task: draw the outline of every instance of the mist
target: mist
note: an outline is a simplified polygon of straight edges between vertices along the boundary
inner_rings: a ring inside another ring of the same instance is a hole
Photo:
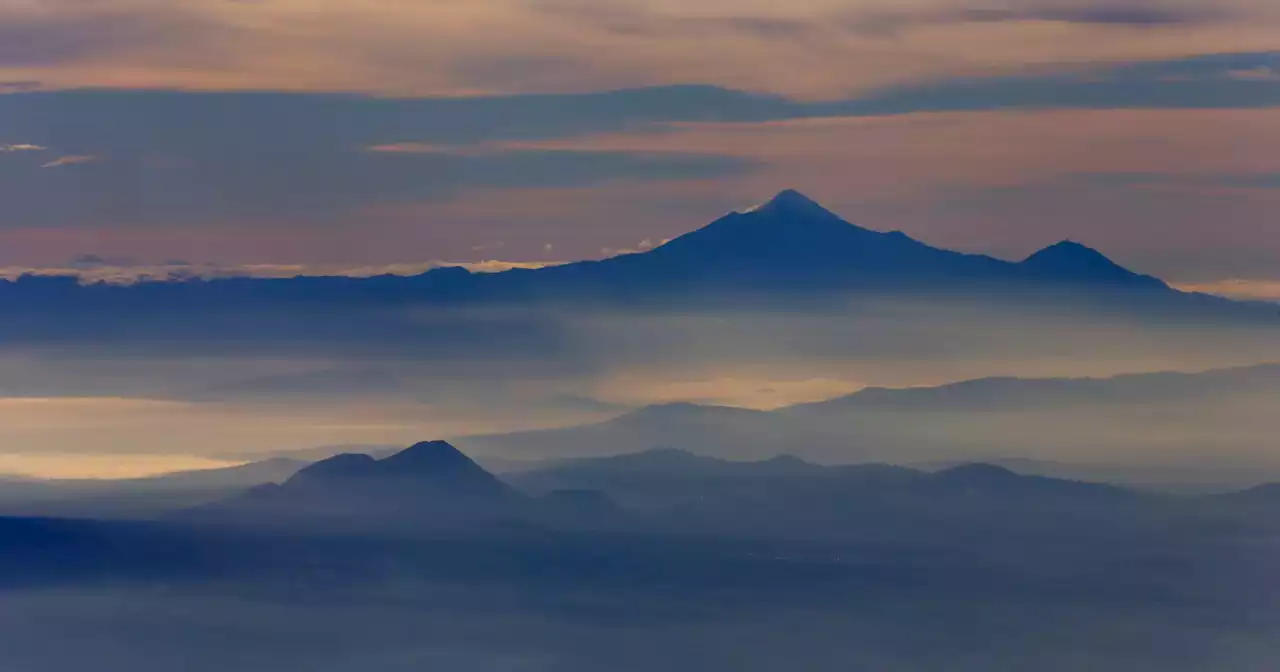
[[[1076,377],[1249,365],[1274,359],[1275,325],[1259,320],[1202,320],[1047,303],[1034,309],[971,299],[851,298],[790,307],[632,308],[534,306],[351,308],[289,321],[251,311],[235,317],[215,313],[179,324],[146,319],[106,340],[97,332],[70,331],[61,341],[0,347],[7,398],[0,403],[0,438],[19,455],[44,456],[25,470],[13,457],[6,468],[13,472],[65,477],[50,460],[80,454],[153,456],[156,468],[138,467],[133,475],[161,472],[179,456],[232,462],[335,444],[406,444],[425,436],[465,436],[570,426],[602,421],[654,404],[681,402],[771,410],[839,397],[870,387],[911,388],[992,376]],[[909,460],[990,457],[1127,461],[1129,457],[1154,457],[1168,416],[1196,426],[1169,445],[1170,457],[1181,459],[1198,450],[1248,434],[1250,442],[1272,426],[1213,411],[1222,403],[1207,399],[1192,418],[1177,407],[1131,412],[1143,402],[1136,397],[1126,412],[1108,411],[1101,424],[1080,422],[1080,408],[1013,413],[989,436],[964,429],[990,422],[992,414],[915,422],[915,433],[880,445],[806,446],[800,437],[768,446],[679,445],[733,458],[792,451],[833,463],[869,458]],[[548,458],[532,445],[484,452],[494,458]],[[882,417],[863,428],[874,438],[901,421]],[[575,454],[603,454],[607,446],[574,446]],[[1052,446],[1040,439],[1044,422],[1066,430],[1051,432]],[[1253,406],[1260,417],[1269,398],[1261,395]],[[909,453],[896,452],[908,440],[916,442]]]

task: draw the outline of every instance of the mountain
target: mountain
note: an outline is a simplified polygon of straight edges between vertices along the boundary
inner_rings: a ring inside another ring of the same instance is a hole
[[[145,282],[129,286],[98,284],[84,287],[71,278],[29,277],[0,282],[0,305],[25,314],[18,326],[48,326],[49,315],[40,320],[40,311],[80,311],[101,318],[168,307],[185,316],[221,310],[246,312],[284,305],[309,313],[342,304],[368,306],[417,303],[456,305],[587,299],[624,304],[716,299],[720,300],[836,293],[923,293],[930,296],[972,294],[994,299],[1112,296],[1115,300],[1169,302],[1187,308],[1223,308],[1232,302],[1176,291],[1157,279],[1126,270],[1096,251],[1074,242],[1060,242],[1017,262],[935,248],[898,231],[880,232],[853,225],[795,190],[785,190],[760,207],[731,213],[651,250],[594,261],[492,273],[473,273],[461,268],[440,268],[415,276],[196,279]]]
[[[1135,273],[1120,266],[1096,250],[1073,241],[1063,241],[1040,250],[1019,264],[1030,275],[1041,279],[1084,285],[1104,285],[1156,290],[1169,290],[1168,285],[1156,278]]]
[[[901,481],[918,473],[908,469],[879,465],[861,465],[854,467],[827,467],[810,463],[790,455],[783,455],[757,461],[740,461],[714,458],[679,449],[659,448],[628,454],[596,458],[582,458],[557,461],[523,472],[506,475],[507,481],[529,493],[584,490],[604,493],[623,506],[644,510],[688,504],[702,500],[772,493],[783,497],[786,489],[811,489],[838,479],[843,486],[865,485],[874,481]]]
[[[408,524],[431,527],[450,527],[478,521],[520,517],[524,498],[445,441],[422,442],[381,460],[365,454],[343,454],[311,464],[280,485],[266,485],[185,513],[195,518],[223,522],[280,524],[317,522],[344,523],[375,527]]]
[[[786,190],[759,207],[729,214],[696,231],[680,236],[653,250],[606,260],[591,267],[615,282],[677,284],[686,287],[740,291],[748,289],[775,291],[779,290],[908,287],[934,283],[942,279],[963,277],[1007,281],[1017,276],[1016,266],[980,255],[968,255],[932,248],[899,232],[881,233],[854,226],[795,190]]]
[[[15,346],[49,344],[163,348],[180,353],[217,354],[255,352],[273,356],[310,350],[319,360],[343,359],[352,352],[427,354],[469,353],[478,348],[515,352],[554,348],[575,328],[571,320],[603,312],[635,310],[687,312],[696,309],[762,311],[847,310],[849,301],[920,300],[917,311],[928,316],[943,302],[965,303],[974,310],[1008,316],[1068,315],[1072,320],[1087,316],[1146,323],[1275,328],[1276,306],[1181,292],[1157,280],[1128,271],[1076,243],[1059,244],[1018,262],[936,248],[898,232],[880,232],[852,225],[801,194],[788,189],[760,207],[731,213],[649,251],[541,268],[479,274],[462,268],[439,268],[414,276],[184,279],[142,282],[131,285],[81,284],[76,278],[27,276],[0,282],[0,304],[7,322],[0,343]],[[344,388],[386,392],[419,390],[414,381],[393,370],[358,368],[327,373],[267,377],[244,387],[212,383],[173,392],[184,398],[215,399],[230,395],[325,395]],[[988,321],[974,320],[974,329],[1000,329]]]
[[[783,452],[824,463],[884,462],[898,464],[991,461],[1014,457],[1035,462],[1044,473],[1137,483],[1208,489],[1243,487],[1280,475],[1280,466],[1272,447],[1280,425],[1272,410],[1280,400],[1280,364],[1190,373],[1147,373],[1099,379],[1050,379],[987,378],[934,387],[897,389],[873,388],[833,400],[764,411],[681,404],[654,406],[598,423],[548,430],[456,438],[456,443],[472,453],[546,458],[638,453],[661,445],[740,459],[763,459]],[[1202,460],[1208,446],[1214,451],[1212,464]]]
[[[1083,495],[1122,491],[1113,486],[1035,475],[1026,475],[989,463],[965,463],[933,471],[876,463],[830,466],[815,464],[787,454],[755,462],[713,458],[683,450],[660,448],[618,456],[564,460],[521,473],[508,475],[509,482],[531,493],[582,490],[606,493],[626,505],[651,507],[658,502],[685,504],[700,500],[764,496],[776,498],[775,506],[784,507],[791,491],[849,493],[915,493],[929,496],[962,494],[969,497],[979,493],[995,497],[1015,498],[1020,496]]]
[[[935,248],[898,231],[880,232],[853,225],[796,190],[784,190],[763,205],[723,216],[704,227],[678,237],[654,249],[593,262],[580,262],[530,271],[514,271],[483,279],[495,294],[514,283],[531,296],[547,297],[585,292],[617,299],[637,300],[702,294],[724,298],[826,292],[961,294],[1054,296],[1081,293],[1094,297],[1103,290],[1122,296],[1183,296],[1157,279],[1128,271],[1096,251],[1074,242],[1058,243],[1018,263]]]
[[[1099,405],[1133,403],[1207,403],[1226,395],[1280,395],[1280,364],[1268,363],[1251,366],[1226,368],[1197,372],[1161,372],[1119,375],[1106,378],[1038,378],[992,377],[969,380],[940,386],[896,389],[873,387],[836,399],[792,406],[784,412],[793,414],[822,414],[860,409],[890,408],[906,411],[975,411],[1017,408],[1069,408],[1081,405]]]
[[[755,462],[722,460],[671,449],[657,449],[623,456],[570,460],[507,477],[515,485],[532,493],[574,487],[600,492],[664,529],[819,539],[858,537],[903,538],[955,534],[957,529],[1016,529],[1040,516],[1064,516],[1063,525],[1091,524],[1108,521],[1110,517],[1157,509],[1165,499],[1110,485],[1020,474],[992,464],[970,463],[934,472],[880,464],[821,466],[788,455]]]

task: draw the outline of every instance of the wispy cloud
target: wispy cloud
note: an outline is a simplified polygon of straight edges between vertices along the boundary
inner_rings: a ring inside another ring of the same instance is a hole
[[[1191,187],[1214,188],[1255,189],[1280,189],[1280,171],[1263,171],[1257,172],[1207,173],[1183,172],[1176,173],[1166,172],[1108,172],[1080,174],[1074,177],[1083,183],[1114,186],[1153,187]]]
[[[97,157],[93,155],[66,155],[47,162],[40,165],[41,168],[53,168],[70,165],[74,165],[90,163],[97,160]]]
[[[0,152],[13,152],[36,151],[42,151],[47,149],[46,147],[34,144],[24,143],[18,143],[14,144],[0,144]]]

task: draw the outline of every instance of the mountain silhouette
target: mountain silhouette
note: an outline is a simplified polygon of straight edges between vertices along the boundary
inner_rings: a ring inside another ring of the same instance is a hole
[[[652,250],[534,270],[513,271],[478,278],[488,296],[554,297],[591,295],[630,300],[709,295],[718,297],[790,295],[803,291],[807,297],[842,292],[939,295],[966,294],[1002,298],[1026,294],[1050,296],[1083,293],[1093,297],[1110,292],[1119,297],[1186,296],[1157,279],[1127,270],[1093,249],[1074,242],[1058,243],[1018,262],[936,248],[898,231],[879,232],[852,224],[798,191],[787,189],[760,206],[728,214],[703,227],[677,237]]]
[[[623,297],[646,296],[672,290],[726,294],[767,294],[856,290],[870,291],[956,289],[956,280],[965,279],[965,286],[1011,284],[1027,278],[1020,265],[981,255],[965,254],[931,247],[900,232],[882,233],[851,224],[796,190],[785,190],[763,205],[727,215],[649,251],[592,262],[580,262],[524,274],[523,280],[548,283],[572,279],[596,288],[610,288]],[[501,275],[489,281],[495,285],[506,281]],[[539,294],[552,295],[554,290],[544,289]]]
[[[1253,482],[1260,474],[1230,466],[1226,455],[1248,464],[1267,452],[1278,423],[1268,410],[1280,397],[1280,365],[1270,364],[1190,373],[1172,372],[1133,374],[1102,378],[982,378],[932,387],[868,388],[850,395],[767,411],[688,404],[659,404],[590,424],[503,434],[457,437],[458,446],[477,452],[563,458],[612,453],[637,453],[659,445],[685,448],[709,455],[758,460],[786,452],[821,462],[879,461],[901,464],[988,461],[1016,455],[1035,458],[1049,473],[1079,478],[1158,483],[1212,484],[1233,487]],[[1188,441],[1213,442],[1225,462],[1220,469],[1158,463],[1140,452],[1159,448],[1160,440],[1129,431],[1136,419],[1157,418],[1167,432],[1175,429]],[[699,458],[683,453],[644,454],[643,464],[693,471]]]
[[[746,533],[756,522],[782,524],[797,533],[858,520],[918,520],[918,514],[983,517],[1012,505],[1055,508],[1079,512],[1127,502],[1135,497],[1133,491],[1108,485],[1021,474],[993,464],[969,463],[935,472],[883,464],[818,465],[788,455],[755,462],[717,459],[665,448],[620,456],[562,461],[511,477],[514,484],[533,493],[572,489],[601,492],[632,510],[671,513],[675,525],[682,524],[679,519],[716,521],[714,528],[741,526]]]
[[[1074,241],[1063,241],[1040,250],[1019,264],[1037,278],[1069,283],[1098,284],[1151,289],[1169,289],[1168,285],[1156,278],[1135,273],[1117,264],[1096,250]]]
[[[431,526],[451,526],[484,520],[518,517],[525,498],[445,441],[423,442],[380,460],[364,454],[343,454],[309,465],[281,484],[262,486],[194,511],[199,518],[237,522],[289,522],[311,520],[343,520],[364,525],[408,523]]]
[[[697,263],[724,270],[736,269],[764,273],[784,272],[798,276],[823,277],[860,277],[926,275],[967,271],[994,274],[1009,270],[991,257],[964,254],[933,248],[899,232],[882,233],[852,225],[797,191],[785,190],[764,205],[742,212],[734,212],[702,228],[679,237],[641,256],[651,263]]]
[[[339,337],[351,332],[350,323],[330,324],[322,319],[334,308],[418,304],[466,305],[588,301],[610,305],[810,299],[824,296],[913,294],[926,297],[967,295],[991,301],[1113,298],[1127,306],[1173,308],[1205,314],[1220,310],[1274,319],[1274,309],[1175,290],[1157,279],[1127,270],[1098,252],[1073,241],[1055,244],[1018,262],[936,248],[897,231],[881,232],[853,225],[797,191],[787,189],[759,207],[731,213],[653,249],[599,260],[493,273],[477,273],[455,267],[435,269],[415,276],[188,279],[144,282],[133,285],[81,284],[74,278],[25,276],[13,281],[0,281],[0,302],[12,313],[12,338],[43,338],[84,330],[103,322],[119,323],[122,333],[154,334],[158,328],[188,327],[196,337],[207,332],[197,322],[250,316],[267,324],[285,317],[313,317],[312,338]],[[188,315],[191,319],[160,322],[155,315]]]

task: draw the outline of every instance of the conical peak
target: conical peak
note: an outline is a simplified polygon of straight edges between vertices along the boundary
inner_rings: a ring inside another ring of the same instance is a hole
[[[1020,266],[1043,279],[1101,284],[1118,284],[1155,290],[1169,288],[1166,284],[1156,278],[1136,273],[1121,266],[1097,250],[1071,240],[1065,240],[1040,250],[1024,260]]]
[[[752,209],[747,213],[775,214],[791,216],[808,215],[821,215],[835,218],[835,215],[813,200],[796,190],[792,189],[785,189],[764,204]]]
[[[471,463],[471,460],[455,447],[444,441],[428,441],[418,443],[396,454],[386,458],[383,462],[397,464],[446,465],[464,463]]]
[[[1036,252],[1026,259],[1026,263],[1034,263],[1052,259],[1057,260],[1082,260],[1111,262],[1102,253],[1081,243],[1070,240],[1063,240]]]
[[[784,206],[791,206],[795,205],[806,206],[817,206],[817,203],[800,192],[793,189],[784,189],[777,194],[774,198],[770,200],[770,204]]]

